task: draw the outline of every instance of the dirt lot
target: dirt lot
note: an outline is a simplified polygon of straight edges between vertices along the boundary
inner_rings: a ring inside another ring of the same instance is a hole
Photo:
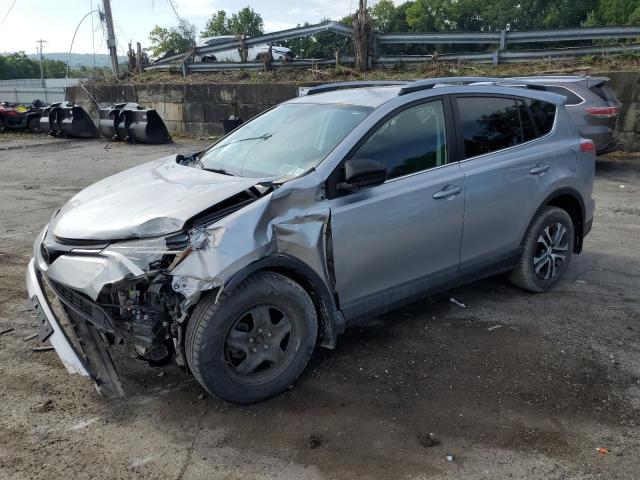
[[[397,311],[347,332],[333,351],[318,350],[302,378],[285,394],[258,405],[241,408],[204,396],[195,381],[174,367],[154,368],[121,354],[117,360],[129,397],[118,402],[101,399],[87,380],[66,373],[54,352],[33,352],[38,340],[24,340],[34,333],[34,317],[22,307],[25,299],[24,274],[34,236],[56,208],[84,186],[127,167],[170,153],[192,151],[197,145],[184,142],[169,146],[132,146],[94,141],[52,141],[43,136],[33,136],[0,135],[0,332],[12,326],[15,330],[0,336],[0,479],[92,478],[231,479],[317,479],[337,478],[392,479],[637,479],[640,465],[640,298],[640,157],[624,156],[599,160],[595,194],[597,209],[593,231],[585,243],[585,252],[574,259],[567,277],[551,292],[539,296],[518,291],[502,277],[484,280]],[[467,304],[465,310],[449,302],[451,296]]]

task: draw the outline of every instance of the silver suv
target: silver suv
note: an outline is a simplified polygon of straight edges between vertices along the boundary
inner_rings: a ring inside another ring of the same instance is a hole
[[[203,151],[189,156],[174,155],[127,170],[84,189],[57,212],[36,239],[27,277],[28,293],[40,320],[40,339],[50,341],[68,370],[91,377],[100,392],[110,397],[124,394],[109,353],[111,345],[128,345],[141,357],[153,363],[171,359],[194,376],[208,392],[230,402],[251,403],[273,396],[290,386],[304,369],[316,345],[333,348],[338,335],[352,322],[383,313],[436,291],[505,271],[516,285],[535,293],[550,289],[565,272],[573,253],[579,253],[593,217],[594,144],[582,138],[564,108],[564,98],[519,80],[517,88],[504,79],[470,78],[432,79],[413,82],[374,82],[323,85],[263,113]]]

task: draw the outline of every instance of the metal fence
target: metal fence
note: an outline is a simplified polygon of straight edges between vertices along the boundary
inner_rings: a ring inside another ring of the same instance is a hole
[[[640,27],[593,27],[550,30],[522,31],[420,33],[376,33],[373,38],[373,54],[370,59],[370,64],[388,65],[414,62],[458,60],[498,64],[502,62],[521,62],[536,59],[562,59],[588,55],[640,52],[640,44],[605,45],[604,41],[624,40],[640,38]],[[191,61],[194,55],[209,55],[240,47],[240,41],[230,41],[215,45],[195,48],[191,51],[165,58],[148,67],[147,70],[160,70],[179,69],[185,75],[194,72],[210,72],[240,69],[255,70],[265,68],[262,62],[252,62],[238,63],[230,62],[196,63]],[[334,22],[326,22],[318,24],[300,27],[271,33],[246,39],[245,46],[269,44],[280,41],[328,32],[350,37],[352,32],[350,27]],[[486,51],[480,52],[422,55],[377,55],[382,45],[414,44],[425,45],[464,44],[484,47]],[[334,64],[337,59],[297,59],[289,62],[271,62],[272,67],[307,68],[317,65]],[[536,49],[510,49],[511,45],[577,42],[602,41],[599,45],[595,44],[577,47]],[[353,57],[341,57],[339,61],[346,64],[354,62]]]
[[[36,99],[49,103],[61,102],[65,100],[65,88],[63,87],[50,88],[34,87],[11,87],[0,85],[0,102],[25,103],[30,103]]]

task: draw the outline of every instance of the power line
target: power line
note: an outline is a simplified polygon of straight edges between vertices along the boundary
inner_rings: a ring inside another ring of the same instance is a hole
[[[0,20],[0,26],[2,26],[2,25],[7,18],[8,17],[17,1],[18,0],[13,0],[13,1],[4,17],[3,18],[1,22]]]

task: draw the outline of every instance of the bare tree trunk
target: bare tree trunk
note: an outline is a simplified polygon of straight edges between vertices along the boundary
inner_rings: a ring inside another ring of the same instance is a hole
[[[242,63],[246,63],[248,59],[248,49],[246,43],[246,37],[247,36],[238,34],[237,38],[240,43],[239,52],[240,58]]]
[[[143,67],[143,57],[142,48],[140,42],[137,42],[136,47],[136,69],[138,74],[142,73]]]
[[[367,4],[366,0],[359,0],[359,10],[353,21],[353,32],[352,37],[354,46],[355,62],[356,69],[363,71],[368,69],[369,42],[371,34],[371,24],[369,15],[367,11]]]

